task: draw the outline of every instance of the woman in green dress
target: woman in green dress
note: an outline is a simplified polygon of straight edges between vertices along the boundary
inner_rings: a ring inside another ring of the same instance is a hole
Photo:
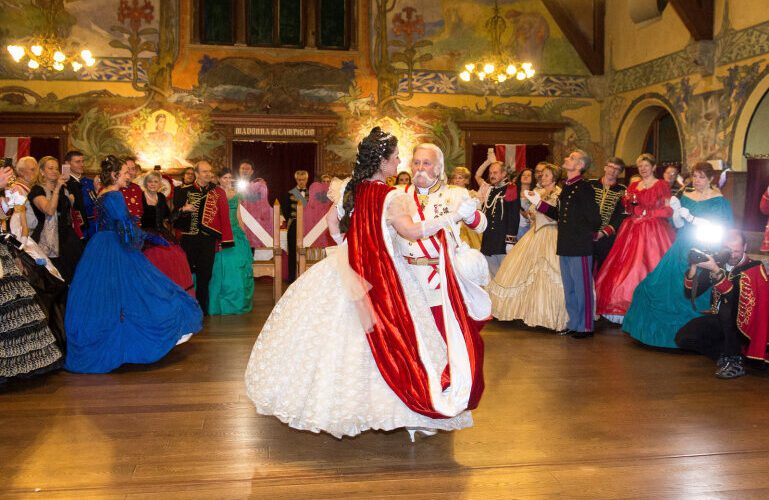
[[[249,242],[243,230],[243,225],[239,211],[240,196],[234,188],[233,177],[232,173],[224,170],[220,176],[220,185],[227,194],[230,217],[234,239],[234,246],[220,250],[215,257],[212,278],[209,285],[209,314],[213,315],[234,314],[241,314],[251,311],[254,287],[253,274],[253,257]]]
[[[693,191],[684,193],[680,201],[680,207],[674,208],[673,222],[676,227],[681,227],[675,241],[652,272],[647,275],[635,289],[630,307],[624,318],[623,330],[642,343],[655,347],[676,348],[675,337],[677,331],[689,321],[701,315],[710,305],[710,293],[704,293],[695,301],[694,308],[684,292],[683,277],[689,265],[687,258],[689,251],[695,247],[704,250],[718,250],[721,242],[706,242],[698,239],[698,229],[708,224],[719,226],[724,230],[733,226],[733,217],[731,205],[712,184],[715,178],[714,168],[708,162],[701,162],[692,167]]]

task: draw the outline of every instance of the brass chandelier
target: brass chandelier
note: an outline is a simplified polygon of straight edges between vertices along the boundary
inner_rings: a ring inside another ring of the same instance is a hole
[[[458,76],[464,82],[476,81],[485,84],[501,84],[513,78],[519,81],[525,80],[534,76],[535,70],[532,63],[517,61],[511,56],[503,51],[501,40],[507,24],[501,15],[497,0],[495,0],[493,14],[485,23],[486,31],[490,33],[491,39],[492,53],[483,57],[479,60],[467,62]]]
[[[49,73],[62,72],[69,67],[72,71],[77,72],[83,68],[93,66],[96,62],[91,51],[86,48],[78,51],[77,43],[71,44],[63,37],[59,35],[56,29],[58,15],[64,11],[63,0],[48,0],[35,4],[43,13],[43,28],[42,33],[25,38],[7,46],[7,50],[11,57],[16,63],[23,64],[33,72]]]

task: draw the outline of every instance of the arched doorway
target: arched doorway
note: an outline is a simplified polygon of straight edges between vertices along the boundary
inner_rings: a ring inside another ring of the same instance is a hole
[[[744,206],[735,206],[735,212],[742,215],[742,228],[749,231],[762,231],[766,222],[766,216],[760,213],[759,206],[761,197],[769,184],[769,77],[765,77],[756,87],[744,106],[735,125],[735,131],[731,154],[733,168],[736,172],[734,176],[745,183],[739,182],[739,187],[744,189]],[[740,188],[739,195],[743,192]]]
[[[626,180],[636,173],[634,161],[642,153],[651,153],[658,159],[659,165],[658,169],[663,171],[666,165],[673,164],[681,167],[685,153],[679,125],[668,104],[660,97],[645,97],[634,102],[628,109],[620,125],[615,144],[615,154],[624,160],[628,165],[625,175]]]

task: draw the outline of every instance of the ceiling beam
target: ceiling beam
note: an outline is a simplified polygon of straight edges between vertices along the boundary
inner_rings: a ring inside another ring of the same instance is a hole
[[[593,34],[592,41],[579,29],[576,23],[572,21],[573,15],[557,0],[543,0],[543,3],[567,39],[573,46],[583,62],[593,75],[604,75],[604,43],[605,21],[605,0],[593,0]]]
[[[674,9],[689,31],[695,41],[709,40],[713,40],[714,28],[714,0],[670,0],[670,4]]]

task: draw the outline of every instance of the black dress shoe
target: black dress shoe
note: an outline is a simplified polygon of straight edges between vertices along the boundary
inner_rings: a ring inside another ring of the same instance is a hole
[[[591,337],[595,334],[594,333],[593,331],[586,331],[582,332],[574,332],[571,336],[571,338],[578,339],[582,339]]]
[[[565,330],[556,331],[557,334],[561,336],[567,336],[571,335],[576,332],[575,331],[570,329],[563,329]]]

